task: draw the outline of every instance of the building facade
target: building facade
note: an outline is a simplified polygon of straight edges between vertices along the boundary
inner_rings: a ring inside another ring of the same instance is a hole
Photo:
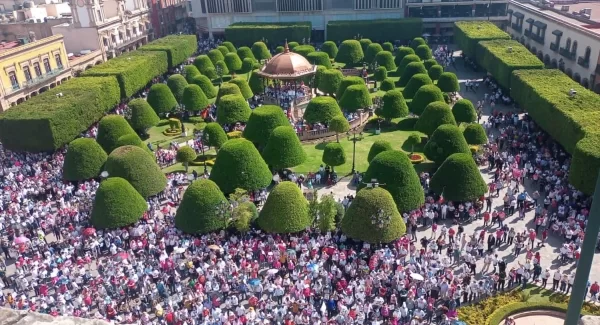
[[[20,42],[4,43],[0,49],[0,107],[3,111],[36,95],[58,85],[71,78],[71,69],[62,34],[36,40],[32,33],[30,43],[22,44]]]
[[[188,16],[188,0],[151,0],[151,21],[153,28],[155,37],[157,38],[183,31],[185,20]]]

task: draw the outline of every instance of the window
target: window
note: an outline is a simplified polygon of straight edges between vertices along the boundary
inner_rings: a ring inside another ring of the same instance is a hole
[[[27,66],[23,68],[23,70],[25,77],[26,81],[28,81],[32,80],[32,77],[29,67],[28,68]]]
[[[43,62],[46,73],[49,73],[51,71],[51,67],[49,62],[49,58],[48,60],[47,58],[43,60]]]
[[[41,77],[42,75],[43,74],[41,69],[39,63],[35,62],[33,66],[34,66],[34,70],[36,75],[36,77]]]
[[[101,10],[97,10],[97,13],[98,21],[102,21],[102,15]]]
[[[55,57],[56,63],[58,67],[58,68],[62,69],[63,67],[62,60],[60,56],[60,54],[55,54]]]
[[[16,75],[14,71],[10,71],[12,72],[9,72],[9,77],[11,84],[14,90],[19,88],[19,83]]]
[[[566,42],[565,49],[568,51],[570,51],[571,45],[571,40],[569,37]]]
[[[577,45],[578,47],[577,41],[574,41],[571,48],[571,53],[574,55],[576,55],[577,51]]]
[[[588,46],[585,51],[584,58],[585,61],[588,62],[589,62],[591,54],[591,48]]]
[[[117,42],[116,35],[112,34],[111,35],[111,39],[113,44],[117,44],[115,43]]]

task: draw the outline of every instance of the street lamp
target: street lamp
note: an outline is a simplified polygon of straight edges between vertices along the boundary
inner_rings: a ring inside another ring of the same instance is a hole
[[[361,141],[364,137],[362,132],[358,132],[356,128],[355,128],[348,132],[347,131],[347,136],[348,140],[353,142],[353,152],[352,169],[351,173],[353,174],[355,171],[355,160],[356,142],[357,142]],[[351,135],[352,132],[352,137]],[[358,133],[358,138],[357,136]]]
[[[204,175],[207,175],[206,153],[204,148],[205,140],[207,144],[209,140],[209,134],[204,134],[203,130],[198,130],[196,134],[201,143],[201,151],[203,159],[204,171]]]

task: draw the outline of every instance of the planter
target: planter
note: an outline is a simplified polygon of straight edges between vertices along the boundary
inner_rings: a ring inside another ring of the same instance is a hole
[[[425,159],[424,155],[416,153],[411,153],[413,154],[409,154],[408,156],[410,160],[413,164],[417,164],[423,162]]]

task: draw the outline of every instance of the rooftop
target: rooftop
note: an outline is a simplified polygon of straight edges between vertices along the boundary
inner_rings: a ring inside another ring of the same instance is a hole
[[[551,19],[557,20],[570,25],[578,27],[581,31],[590,33],[597,37],[600,37],[600,1],[596,0],[595,1],[574,3],[561,2],[555,3],[553,8],[545,7],[534,4],[528,1],[512,1],[511,4],[524,7],[539,14],[547,16]],[[573,14],[573,12],[579,12],[584,9],[591,9],[589,20],[583,17],[577,19]],[[562,6],[569,6],[568,11],[561,11]]]
[[[18,41],[11,41],[9,42],[0,42],[0,52],[7,51],[5,50],[11,49],[17,47],[21,45]]]

